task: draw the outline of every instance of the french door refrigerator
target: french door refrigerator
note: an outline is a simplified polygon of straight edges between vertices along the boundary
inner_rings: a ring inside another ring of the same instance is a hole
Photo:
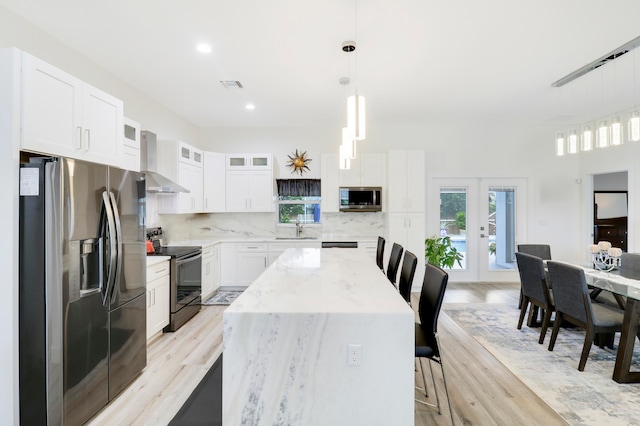
[[[86,422],[130,383],[146,365],[146,312],[145,183],[143,174],[66,158],[32,157],[23,159],[20,170],[19,362],[20,410],[20,424],[76,425]]]

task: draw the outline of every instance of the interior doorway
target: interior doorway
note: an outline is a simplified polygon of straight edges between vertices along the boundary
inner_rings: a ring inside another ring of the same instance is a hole
[[[610,242],[612,246],[620,248],[626,252],[628,247],[628,172],[619,172],[593,175],[593,243],[596,244],[600,241],[606,241]]]

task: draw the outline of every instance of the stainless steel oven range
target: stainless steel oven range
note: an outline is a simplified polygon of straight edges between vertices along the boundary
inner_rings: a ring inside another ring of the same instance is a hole
[[[170,324],[164,328],[164,332],[176,331],[191,318],[198,313],[201,307],[201,283],[202,261],[202,251],[200,246],[161,246],[163,234],[161,228],[147,228],[147,239],[151,240],[155,251],[147,255],[157,255],[170,256]]]

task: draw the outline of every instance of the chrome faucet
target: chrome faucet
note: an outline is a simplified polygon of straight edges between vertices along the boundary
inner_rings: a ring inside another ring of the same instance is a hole
[[[296,238],[300,237],[300,235],[302,231],[302,224],[300,222],[299,217],[296,221]]]

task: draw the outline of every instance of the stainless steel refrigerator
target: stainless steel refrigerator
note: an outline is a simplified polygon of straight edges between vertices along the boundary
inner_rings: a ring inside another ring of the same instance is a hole
[[[20,409],[20,424],[77,425],[87,421],[128,385],[146,365],[146,288],[145,209],[146,203],[144,175],[101,165],[64,158],[35,157],[22,152],[23,159],[20,169],[19,363]]]

